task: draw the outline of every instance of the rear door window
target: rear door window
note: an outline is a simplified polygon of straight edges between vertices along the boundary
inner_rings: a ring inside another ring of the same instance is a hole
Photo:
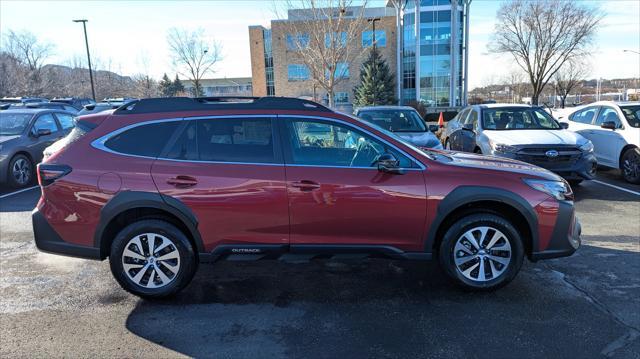
[[[180,125],[180,121],[174,121],[160,122],[142,125],[132,128],[121,133],[117,134],[110,138],[105,143],[106,147],[116,152],[125,154],[149,157],[157,157],[169,141],[174,133]]]
[[[591,124],[598,110],[598,107],[589,107],[572,114],[569,118],[570,120],[576,122],[586,124]]]
[[[69,129],[74,127],[74,123],[73,116],[68,114],[61,113],[57,113],[56,116],[63,130]]]
[[[190,120],[174,143],[173,143],[164,157],[177,160],[195,160],[213,162],[264,163],[275,163],[280,161],[276,155],[274,144],[274,132],[271,118],[212,118],[208,119]]]

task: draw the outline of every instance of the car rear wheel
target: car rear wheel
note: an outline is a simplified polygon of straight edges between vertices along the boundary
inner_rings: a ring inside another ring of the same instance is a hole
[[[623,155],[622,160],[622,174],[625,180],[630,183],[636,184],[640,184],[640,148],[631,148],[626,151]]]
[[[27,186],[32,181],[33,177],[33,165],[30,159],[26,156],[22,154],[16,154],[11,160],[9,164],[9,171],[8,176],[9,184],[14,187],[18,187],[18,188]]]
[[[173,295],[185,287],[191,280],[197,267],[196,257],[190,242],[180,230],[168,222],[154,219],[137,221],[127,226],[118,233],[111,246],[110,263],[112,273],[120,285],[130,293],[147,298],[159,298]]]
[[[520,235],[513,225],[503,217],[490,213],[479,213],[466,216],[455,222],[446,232],[440,247],[439,256],[440,262],[448,276],[464,288],[476,290],[493,290],[505,285],[515,278],[523,263],[524,251]]]

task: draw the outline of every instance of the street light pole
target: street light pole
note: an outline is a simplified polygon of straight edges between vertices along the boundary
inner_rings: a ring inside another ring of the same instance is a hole
[[[89,20],[83,19],[75,19],[77,20],[73,20],[73,22],[80,23],[84,24],[83,25],[86,49],[88,61],[89,74],[90,78],[91,87],[93,100],[95,101],[96,99],[94,84],[90,56],[88,41],[86,27],[86,22]]]

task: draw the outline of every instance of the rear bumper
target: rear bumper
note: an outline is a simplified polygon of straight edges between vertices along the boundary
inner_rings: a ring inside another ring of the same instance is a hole
[[[60,237],[50,225],[42,213],[37,208],[32,211],[32,222],[35,242],[36,246],[40,251],[50,253],[81,258],[101,260],[100,252],[99,248],[90,247],[78,245],[66,242]]]
[[[542,251],[531,253],[531,261],[537,261],[543,259],[547,259],[570,256],[581,246],[581,225],[577,217],[575,216],[573,204],[569,202],[560,201],[558,215],[551,239],[546,249]]]

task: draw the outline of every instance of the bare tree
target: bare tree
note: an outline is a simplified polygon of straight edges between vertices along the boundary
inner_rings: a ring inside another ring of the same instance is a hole
[[[556,73],[554,77],[555,83],[555,89],[558,96],[560,96],[561,104],[561,108],[565,108],[566,99],[572,90],[577,86],[589,75],[590,71],[588,64],[584,61],[574,60],[569,61],[558,71]]]
[[[499,53],[510,53],[514,58],[516,62],[527,74],[533,91],[532,104],[538,104],[538,99],[544,88],[560,68],[568,61],[586,54],[602,18],[598,13],[597,9],[585,6],[575,1],[559,0],[509,0],[502,5],[498,11],[492,51]]]
[[[1,52],[9,57],[5,59],[11,58],[18,66],[12,70],[17,72],[13,74],[18,83],[16,83],[15,93],[34,95],[42,95],[45,87],[41,74],[41,70],[46,59],[50,57],[53,51],[53,44],[38,41],[34,34],[26,30],[20,31],[8,30],[3,37]]]
[[[158,96],[158,85],[157,81],[152,78],[149,74],[149,59],[146,53],[141,53],[138,59],[138,66],[141,70],[141,72],[133,76],[134,86],[133,96],[139,98],[149,98]]]
[[[345,73],[354,61],[363,54],[364,49],[357,40],[367,24],[364,14],[367,1],[363,1],[357,6],[353,5],[353,0],[304,0],[294,1],[289,0],[282,2],[289,15],[288,21],[282,22],[287,35],[285,40],[291,56],[298,59],[306,68],[312,81],[327,92],[330,107],[334,106],[334,96],[336,86],[347,79]]]
[[[206,42],[203,28],[191,32],[184,29],[173,28],[168,31],[167,40],[172,56],[172,60],[177,72],[183,76],[193,81],[194,85],[194,96],[199,97],[202,93],[201,79],[208,73],[212,71],[215,64],[221,60],[221,46],[215,41]]]

